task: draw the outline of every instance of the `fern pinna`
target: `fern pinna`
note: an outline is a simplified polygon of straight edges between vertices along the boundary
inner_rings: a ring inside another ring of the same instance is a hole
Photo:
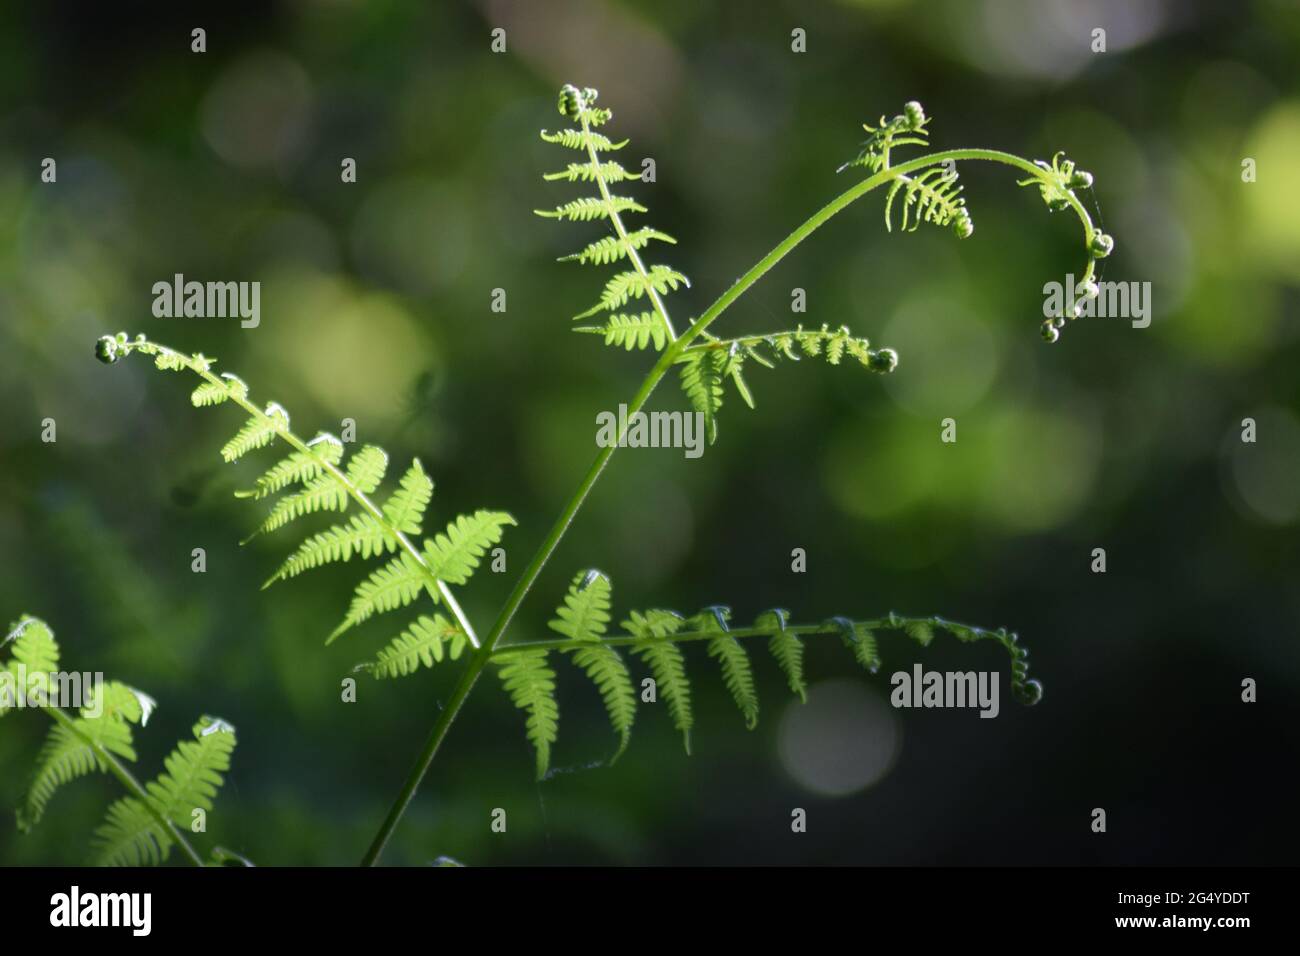
[[[206,864],[183,831],[193,829],[196,819],[211,812],[236,744],[234,727],[220,719],[204,716],[192,727],[193,740],[182,740],[164,762],[164,773],[142,786],[125,764],[136,761],[132,728],[145,726],[156,705],[148,695],[115,680],[81,685],[81,704],[74,717],[59,706],[60,648],[46,622],[25,615],[14,625],[0,647],[13,644],[10,658],[0,661],[0,718],[15,709],[40,709],[54,722],[40,751],[27,796],[17,815],[18,828],[26,833],[37,825],[60,786],[97,771],[115,776],[131,794],[113,802],[93,838],[95,858],[98,864],[122,866],[163,863],[176,846],[196,866]],[[213,849],[209,862],[220,864],[241,858],[218,847]]]
[[[815,634],[837,635],[869,671],[879,666],[877,633],[898,630],[924,645],[939,631],[964,641],[995,640],[1010,653],[1012,692],[1026,704],[1039,700],[1042,686],[1027,677],[1026,652],[1006,630],[990,631],[933,618],[834,619],[794,626],[782,610],[767,611],[748,627],[735,627],[726,608],[714,607],[687,618],[667,610],[629,611],[619,635],[610,636],[609,581],[597,571],[579,574],[551,624],[559,639],[503,644],[505,633],[624,437],[602,445],[480,641],[449,588],[463,584],[512,519],[502,512],[480,511],[454,520],[443,533],[416,546],[433,485],[416,461],[381,508],[372,499],[384,476],[388,457],[378,448],[364,447],[344,465],[342,443],[327,434],[305,442],[290,429],[288,414],[277,404],[255,405],[241,379],[212,372],[213,360],[121,334],[100,339],[96,355],[108,363],[134,351],[151,356],[160,369],[192,371],[202,379],[192,396],[195,405],[233,403],[250,417],[222,452],[227,461],[281,439],[292,450],[245,494],[258,499],[281,495],[258,531],[272,531],[308,513],[358,505],[360,514],[306,538],[269,580],[282,580],[319,565],[358,556],[385,560],[357,587],[350,608],[330,639],[363,620],[426,597],[434,607],[411,623],[362,668],[378,680],[406,676],[449,659],[466,658],[457,680],[363,862],[376,863],[478,679],[489,666],[496,668],[508,695],[525,716],[527,736],[535,749],[538,776],[546,775],[559,726],[552,658],[565,655],[595,684],[617,738],[616,758],[627,747],[637,708],[627,662],[619,652],[625,648],[651,672],[671,721],[688,742],[694,714],[682,645],[702,641],[748,726],[758,721],[758,701],[745,641],[763,637],[794,693],[803,694],[802,639]],[[926,223],[951,229],[962,240],[974,234],[974,224],[957,181],[958,162],[985,161],[1015,168],[1053,211],[1071,209],[1081,224],[1088,263],[1078,288],[1084,298],[1042,326],[1050,341],[1093,294],[1096,262],[1110,253],[1114,241],[1094,226],[1076,191],[1090,187],[1093,179],[1059,154],[1049,163],[983,148],[948,149],[896,162],[895,149],[927,146],[929,120],[919,103],[908,103],[899,115],[866,128],[869,138],[843,170],[862,169],[866,176],[817,211],[768,252],[679,333],[670,316],[666,299],[690,285],[675,267],[647,260],[674,238],[655,228],[627,229],[624,218],[647,211],[636,199],[612,191],[638,179],[611,156],[624,146],[600,131],[614,119],[593,90],[564,86],[558,111],[575,126],[542,134],[543,140],[578,152],[578,159],[544,179],[584,185],[595,193],[566,200],[539,215],[576,223],[600,223],[609,230],[564,260],[615,269],[594,305],[575,316],[579,330],[625,350],[653,350],[658,356],[627,406],[630,421],[673,368],[713,442],[726,387],[754,406],[745,369],[818,356],[835,366],[849,359],[870,371],[893,372],[899,356],[842,327],[797,328],[723,338],[711,330],[723,313],[787,254],[838,213],[878,188],[886,188],[885,227],[911,231]]]

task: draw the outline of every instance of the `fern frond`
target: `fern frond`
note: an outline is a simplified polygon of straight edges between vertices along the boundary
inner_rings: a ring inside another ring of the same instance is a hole
[[[846,355],[852,357],[868,370],[889,373],[897,367],[897,353],[891,349],[872,349],[867,339],[854,336],[846,325],[833,330],[825,323],[820,330],[807,330],[801,325],[793,330],[728,339],[719,339],[705,333],[703,344],[690,346],[679,360],[682,364],[683,386],[696,409],[706,414],[706,420],[721,407],[721,381],[729,378],[742,399],[750,408],[754,408],[753,396],[743,376],[744,361],[752,361],[770,369],[777,360],[799,361],[802,357],[823,357],[830,365],[838,365]],[[699,368],[689,368],[690,376],[689,388],[686,378],[689,366],[705,361],[710,352],[714,355],[710,363]],[[708,402],[710,396],[716,397],[716,402]]]
[[[58,670],[60,650],[51,630],[45,622],[31,616],[23,616],[0,643],[0,650],[12,643],[12,658],[0,672],[0,696],[0,718],[11,709],[23,706],[44,706],[48,695],[49,675]]]
[[[676,240],[671,236],[651,227],[644,227],[628,233],[625,237],[615,236],[606,236],[587,245],[581,252],[559,258],[557,261],[573,261],[583,264],[608,265],[628,257],[631,251],[638,251],[655,239],[676,245]]]
[[[542,175],[546,181],[592,182],[602,179],[607,182],[639,180],[640,175],[628,171],[617,161],[606,161],[597,165],[591,162],[579,163],[570,163],[564,171]]]
[[[367,558],[393,552],[399,546],[396,537],[369,514],[353,515],[347,523],[336,525],[307,539],[299,547],[263,585],[263,590],[278,580],[286,580],[308,570],[333,562],[346,562],[355,554]]]
[[[702,632],[718,634],[707,641],[708,655],[719,661],[724,683],[745,719],[748,728],[752,729],[757,726],[759,705],[749,657],[738,641],[728,633],[727,623],[730,617],[730,610],[721,606],[711,608],[690,619],[687,624]]]
[[[537,780],[544,779],[549,768],[551,747],[557,739],[558,719],[558,706],[555,699],[555,674],[547,664],[547,652],[527,650],[501,654],[493,660],[500,665],[499,677],[513,704],[526,713],[526,735],[536,752]]]
[[[379,487],[386,473],[388,462],[388,455],[383,449],[373,445],[365,445],[349,460],[346,471],[348,480],[363,494],[370,495]]]
[[[960,194],[963,188],[957,184],[956,176],[942,167],[933,167],[913,177],[900,176],[893,182],[887,195],[884,214],[887,230],[892,232],[892,210],[894,199],[900,191],[904,191],[902,218],[900,227],[901,231],[915,231],[923,220],[939,226],[952,225],[959,238],[968,238],[973,232],[973,223],[965,206],[965,200]]]
[[[384,504],[383,511],[389,525],[400,532],[419,535],[422,530],[421,524],[424,512],[432,497],[434,485],[417,458],[412,463],[401,480],[399,487]]]
[[[254,488],[235,492],[235,497],[261,499],[279,492],[291,484],[307,482],[320,476],[325,468],[325,464],[336,465],[341,461],[343,452],[342,444],[335,440],[323,442],[309,453],[294,452],[269,469],[257,479]]]
[[[94,700],[93,690],[79,717],[67,724],[57,723],[51,728],[37,760],[37,769],[29,789],[25,806],[18,816],[18,828],[28,832],[39,822],[49,801],[59,787],[78,777],[108,769],[99,754],[100,749],[130,761],[136,760],[130,725],[141,722],[143,715],[140,699],[136,692],[116,682],[109,682],[99,690],[105,696],[102,705]]]
[[[621,214],[627,212],[643,213],[649,210],[629,197],[611,196],[608,202],[602,198],[582,197],[560,205],[551,210],[534,210],[535,214],[547,218],[562,219],[577,222],[587,222],[609,217],[613,214]]]
[[[608,280],[598,303],[586,311],[575,316],[574,321],[586,318],[602,311],[613,311],[626,305],[630,301],[654,294],[663,296],[683,285],[689,287],[689,280],[682,274],[664,265],[652,265],[647,272],[629,271],[619,273]]]
[[[17,824],[20,831],[29,831],[38,823],[48,803],[58,788],[78,777],[84,776],[102,768],[93,748],[81,735],[62,725],[56,724],[51,727],[37,759],[38,768],[28,791],[25,807],[18,813]],[[82,720],[79,724],[82,732],[92,730],[90,723]],[[133,751],[130,758],[134,759]]]
[[[620,739],[619,755],[627,745],[637,705],[633,682],[616,649],[625,647],[647,664],[655,681],[656,701],[661,694],[675,727],[682,732],[688,754],[693,723],[691,692],[682,645],[704,641],[708,655],[719,663],[724,684],[751,730],[758,724],[759,700],[751,661],[743,640],[763,637],[794,694],[806,700],[802,636],[819,634],[838,635],[864,669],[875,675],[882,665],[875,630],[899,631],[925,647],[940,630],[964,642],[992,640],[1006,648],[1011,660],[1011,692],[1020,703],[1033,704],[1041,698],[1041,684],[1028,678],[1027,654],[1012,634],[959,624],[937,617],[915,618],[892,614],[869,622],[834,616],[818,624],[790,626],[788,611],[776,609],[761,613],[750,627],[731,627],[731,610],[722,606],[709,607],[688,619],[668,610],[633,611],[622,625],[625,635],[606,636],[612,588],[606,576],[595,570],[577,574],[549,627],[563,639],[520,642],[492,652],[490,660],[521,654],[570,653],[601,691],[612,724]]]
[[[893,147],[905,145],[928,146],[928,120],[920,103],[912,101],[905,105],[903,113],[888,121],[882,116],[877,127],[863,123],[863,127],[869,135],[856,158],[839,167],[838,172],[854,167],[861,167],[873,174],[889,167],[890,153]]]
[[[690,283],[684,275],[663,264],[646,265],[638,252],[653,240],[676,242],[668,234],[649,228],[628,232],[621,219],[624,212],[646,213],[646,208],[631,198],[611,195],[609,184],[641,179],[620,164],[598,159],[598,153],[615,146],[593,129],[609,121],[612,113],[594,106],[598,91],[566,85],[561,89],[558,105],[561,114],[582,124],[580,129],[541,134],[546,141],[587,151],[587,162],[570,164],[566,171],[543,177],[595,184],[599,195],[578,198],[549,211],[537,210],[538,215],[573,221],[607,219],[614,234],[589,243],[581,252],[561,260],[603,265],[626,260],[632,268],[609,279],[597,304],[574,318],[583,319],[602,311],[615,312],[633,299],[648,298],[662,330],[653,340],[674,340],[676,336],[663,299],[669,293]],[[642,348],[653,336],[620,328],[622,323],[611,321],[604,329],[607,344],[617,342],[631,348],[638,340]]]
[[[288,425],[288,416],[279,406],[268,405],[265,412],[250,417],[236,435],[221,448],[222,458],[227,462],[234,462],[252,450],[264,447],[273,441],[277,433],[287,429]]]
[[[789,619],[789,612],[784,609],[774,609],[759,616],[755,625],[770,631],[769,651],[787,677],[790,690],[806,703],[807,688],[803,674],[803,645],[797,636],[785,629]]]
[[[234,728],[218,719],[203,716],[193,729],[194,741],[181,741],[164,762],[165,771],[145,787],[148,804],[134,797],[122,798],[111,806],[104,822],[95,832],[100,864],[123,866],[161,863],[167,859],[174,841],[171,833],[158,818],[188,829],[195,810],[211,811],[236,744]]]
[[[112,774],[131,794],[113,803],[95,838],[101,862],[125,865],[163,862],[174,845],[179,845],[192,863],[203,866],[203,861],[178,828],[190,826],[189,814],[195,809],[210,810],[234,745],[233,732],[225,723],[204,718],[194,729],[199,744],[183,743],[167,761],[165,773],[154,783],[144,788],[125,765],[136,760],[132,727],[145,725],[156,705],[150,697],[118,681],[64,682],[54,685],[50,679],[38,685],[40,693],[25,693],[23,706],[44,712],[54,723],[41,749],[22,808],[16,813],[19,830],[29,831],[40,821],[58,790],[69,782],[97,771]],[[49,678],[59,667],[59,650],[52,631],[40,620],[25,614],[0,645],[1,650],[13,644],[13,658],[0,664],[0,702],[9,694],[9,677],[19,677],[19,686],[32,690],[31,676],[39,672]],[[63,709],[67,698],[80,691],[81,708],[74,717]],[[230,739],[210,743],[206,737],[220,730]],[[47,693],[58,685],[58,695]]]
[[[244,543],[259,535],[274,531],[303,516],[324,511],[345,512],[350,499],[347,488],[333,473],[326,473],[308,483],[303,490],[281,498],[264,521],[252,535],[245,539]]]
[[[429,669],[447,657],[452,660],[458,660],[468,643],[464,631],[440,615],[422,615],[378,654],[376,660],[359,666],[377,679],[396,678],[416,673],[421,664]]]
[[[549,622],[548,628],[575,641],[600,641],[604,635],[610,618],[610,605],[611,586],[607,577],[599,571],[592,570],[578,573],[567,592],[563,604],[556,610],[557,617]]]
[[[0,645],[14,644],[11,652],[14,661],[24,665],[29,675],[40,673],[47,674],[59,670],[60,650],[52,631],[43,620],[25,615],[11,630]]]
[[[271,577],[264,586],[332,561],[346,561],[358,553],[368,558],[400,550],[404,557],[399,565],[382,568],[363,583],[344,622],[329,639],[370,614],[407,603],[407,595],[420,590],[411,579],[416,573],[433,600],[444,605],[475,648],[479,647],[477,636],[448,585],[467,581],[485,547],[500,539],[500,528],[479,526],[515,523],[512,517],[484,511],[463,519],[420,551],[407,536],[421,532],[423,515],[432,494],[432,483],[418,462],[413,463],[381,509],[371,498],[383,481],[389,458],[379,446],[364,445],[341,472],[342,448],[337,438],[323,434],[306,443],[290,429],[288,412],[274,402],[266,404],[264,412],[247,399],[247,387],[228,373],[220,380],[212,372],[213,361],[197,353],[177,360],[209,385],[226,385],[227,398],[251,416],[242,429],[223,449],[223,456],[230,461],[279,437],[294,451],[261,477],[258,486],[243,495],[262,498],[300,482],[303,487],[279,499],[257,533],[274,530],[302,516],[324,510],[345,511],[354,500],[364,513],[305,540]],[[96,356],[109,364],[135,352],[155,356],[173,352],[141,335],[132,340],[124,333],[101,337],[96,346]],[[438,571],[430,566],[431,559],[442,565]]]
[[[202,407],[215,405],[224,402],[230,397],[225,385],[215,383],[203,382],[192,391],[191,398],[193,407]]]
[[[680,379],[682,388],[693,408],[702,415],[710,444],[717,439],[717,415],[723,403],[723,379],[730,374],[733,357],[731,353],[717,349],[687,349],[677,361],[681,364]]]
[[[168,858],[174,842],[168,830],[162,825],[142,800],[132,797],[123,797],[111,804],[104,820],[94,833],[98,865],[123,867],[159,865]]]
[[[211,811],[219,789],[223,782],[222,774],[229,770],[231,756],[236,745],[235,729],[223,720],[204,716],[192,729],[194,741],[181,741],[164,762],[165,771],[145,788],[164,817],[184,826],[189,826],[194,809]]]
[[[602,134],[573,129],[564,129],[551,133],[545,130],[541,130],[541,137],[544,141],[572,149],[585,149],[589,146],[597,152],[602,152],[618,150],[626,146],[629,140],[615,142]]]
[[[656,685],[656,696],[662,696],[666,703],[675,728],[682,733],[686,752],[690,754],[690,733],[694,722],[691,704],[691,692],[682,653],[670,639],[683,625],[684,619],[673,612],[655,609],[643,613],[633,611],[622,626],[627,632],[638,639],[632,646],[632,653],[642,659],[650,669]]]
[[[451,584],[464,585],[475,571],[484,553],[501,540],[505,527],[515,525],[515,520],[509,513],[480,510],[471,515],[461,515],[448,525],[444,533],[424,542],[424,553],[431,571],[436,578]]]
[[[611,586],[607,577],[598,571],[578,572],[568,591],[563,605],[557,609],[557,617],[549,623],[550,629],[566,637],[579,646],[570,649],[575,663],[596,686],[600,693],[612,727],[619,738],[619,747],[611,759],[611,765],[623,753],[628,745],[636,711],[636,697],[631,678],[625,663],[616,650],[601,643],[610,619],[610,600]]]
[[[371,574],[357,588],[349,610],[343,621],[328,637],[326,643],[330,644],[348,629],[367,620],[375,614],[389,612],[412,603],[427,583],[424,568],[407,553],[402,553]],[[429,595],[435,602],[439,600],[437,592],[429,589]]]
[[[573,331],[604,335],[604,344],[624,347],[628,351],[645,348],[652,343],[655,351],[662,351],[666,344],[666,332],[660,320],[652,313],[641,313],[636,315],[610,314],[603,325],[578,327]]]

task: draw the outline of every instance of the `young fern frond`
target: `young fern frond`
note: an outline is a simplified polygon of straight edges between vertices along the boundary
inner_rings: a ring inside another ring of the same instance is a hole
[[[549,663],[550,652],[567,653],[597,689],[619,744],[611,763],[626,750],[637,712],[635,682],[619,649],[625,648],[645,663],[654,681],[654,700],[662,699],[689,755],[693,723],[692,692],[683,645],[704,641],[708,655],[719,663],[721,678],[748,728],[758,725],[759,701],[751,660],[743,641],[766,637],[768,649],[795,695],[806,699],[802,638],[821,634],[838,636],[862,668],[875,675],[880,665],[876,631],[898,631],[925,647],[939,629],[964,642],[991,640],[1003,645],[1010,658],[1010,686],[1015,699],[1029,705],[1041,699],[1041,684],[1028,678],[1027,652],[1005,628],[993,631],[936,618],[910,618],[891,614],[877,620],[855,621],[838,616],[817,624],[790,626],[788,612],[780,608],[761,613],[751,627],[732,628],[730,608],[712,606],[689,618],[663,608],[631,612],[622,624],[623,634],[609,637],[606,630],[611,618],[611,582],[602,572],[591,570],[578,572],[549,626],[561,639],[517,643],[494,649],[488,658],[500,667],[500,677],[514,705],[526,715],[526,737],[535,749],[538,780],[547,776],[558,729],[559,706],[555,699],[556,676]],[[423,631],[406,636],[364,668],[378,678],[404,676],[416,670],[415,657],[425,652],[431,660],[442,660],[442,648],[431,649],[448,623],[427,621]]]
[[[889,167],[890,151],[895,146],[908,145],[929,146],[927,127],[929,120],[920,104],[914,100],[904,105],[903,113],[888,121],[882,115],[876,128],[867,123],[862,126],[870,136],[862,143],[858,156],[838,168],[837,173],[853,167],[865,168],[869,173],[877,173]]]
[[[839,365],[847,355],[869,370],[884,373],[892,372],[899,361],[893,349],[871,349],[868,339],[854,336],[845,325],[833,331],[825,324],[818,330],[805,330],[802,325],[793,330],[727,339],[719,339],[707,333],[700,335],[704,342],[688,347],[679,357],[683,388],[694,408],[704,414],[706,424],[713,422],[710,434],[715,430],[717,412],[721,405],[722,396],[716,387],[716,380],[729,380],[748,407],[755,408],[753,397],[743,374],[745,362],[750,361],[770,369],[777,360],[799,361],[803,357],[823,357],[830,365]],[[712,352],[713,362],[704,361]]]
[[[288,412],[273,402],[261,410],[248,399],[249,387],[235,376],[213,374],[214,360],[200,354],[186,356],[139,336],[133,340],[121,333],[99,339],[95,355],[107,364],[136,352],[154,357],[157,368],[194,371],[203,381],[192,396],[195,406],[235,403],[251,416],[222,452],[229,462],[278,438],[290,446],[290,454],[265,472],[251,489],[236,495],[258,499],[280,495],[254,535],[275,531],[298,519],[322,511],[344,512],[355,503],[362,512],[306,538],[267,580],[264,587],[329,563],[393,556],[359,582],[345,618],[327,638],[327,643],[373,616],[410,605],[422,593],[447,610],[462,639],[478,648],[478,638],[449,587],[467,583],[486,551],[500,541],[505,527],[516,523],[507,513],[483,510],[454,518],[443,531],[417,546],[410,536],[422,535],[425,512],[433,496],[434,484],[418,460],[413,461],[381,508],[373,499],[388,472],[388,455],[380,447],[367,444],[345,461],[344,445],[336,437],[323,433],[306,442],[290,429]],[[410,635],[406,631],[389,646],[390,669],[400,672],[400,664],[441,659],[424,644],[404,656],[393,648]],[[455,647],[458,637],[447,635]]]
[[[542,131],[543,140],[587,153],[587,162],[570,163],[564,171],[544,175],[543,179],[591,183],[597,186],[598,196],[578,198],[549,210],[534,210],[539,216],[585,222],[606,219],[614,234],[593,241],[578,253],[560,259],[581,264],[607,265],[626,260],[630,267],[609,279],[597,304],[574,317],[576,321],[605,312],[612,313],[604,327],[583,327],[580,331],[603,331],[607,343],[642,348],[652,343],[658,351],[677,337],[663,299],[680,286],[690,286],[686,276],[664,264],[645,265],[639,252],[652,241],[676,243],[670,235],[648,227],[629,232],[622,221],[622,213],[645,213],[647,208],[629,197],[611,195],[609,184],[641,179],[616,162],[599,159],[599,153],[622,147],[626,142],[615,144],[594,129],[612,119],[612,112],[594,106],[598,95],[596,90],[564,86],[558,100],[559,113],[579,125],[555,134]],[[631,301],[645,298],[652,310],[635,316],[616,314]],[[629,339],[628,323],[658,327],[658,334],[645,333]]]
[[[165,762],[165,771],[154,781],[142,787],[125,765],[136,760],[132,727],[144,727],[156,704],[145,694],[116,681],[81,687],[81,705],[75,718],[62,711],[59,698],[70,689],[65,682],[56,688],[52,680],[59,662],[58,646],[48,625],[38,619],[24,615],[0,646],[13,644],[11,659],[0,664],[0,716],[18,707],[43,710],[54,722],[41,750],[26,801],[17,816],[19,829],[27,833],[38,823],[60,787],[94,772],[112,773],[131,794],[110,804],[103,824],[96,830],[94,839],[99,864],[124,866],[163,863],[177,845],[195,865],[205,865],[185,836],[197,812],[211,813],[236,743],[234,728],[219,719],[203,717],[194,728],[195,742],[182,741]]]

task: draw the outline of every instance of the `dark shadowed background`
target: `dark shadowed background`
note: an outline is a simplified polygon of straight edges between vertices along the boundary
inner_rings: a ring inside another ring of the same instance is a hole
[[[1300,10],[1294,2],[613,2],[339,2],[171,7],[134,20],[120,7],[5,4],[0,34],[0,616],[48,619],[72,668],[102,671],[151,692],[161,705],[138,747],[146,776],[201,712],[236,725],[241,740],[208,837],[263,864],[349,864],[359,860],[456,677],[456,664],[383,685],[362,680],[357,704],[340,703],[340,681],[406,620],[388,615],[324,648],[361,567],[333,567],[260,592],[297,532],[239,545],[262,511],[231,496],[274,459],[265,454],[226,467],[216,451],[242,421],[233,409],[192,410],[185,383],[136,361],[107,368],[91,355],[97,336],[123,330],[215,356],[310,435],[348,419],[401,463],[418,454],[438,484],[429,527],[481,506],[512,511],[507,574],[482,570],[460,595],[482,632],[593,457],[596,414],[629,399],[650,361],[568,332],[569,317],[593,301],[607,273],[553,261],[601,232],[531,215],[577,192],[539,178],[572,157],[539,141],[563,82],[599,87],[630,166],[654,158],[658,182],[630,188],[679,244],[660,253],[694,283],[669,299],[680,328],[792,228],[849,184],[862,123],[923,101],[936,147],[985,146],[1045,159],[1061,149],[1095,175],[1103,226],[1117,238],[1104,278],[1152,283],[1152,325],[1081,319],[1050,347],[1039,338],[1044,285],[1082,267],[1078,226],[992,165],[962,167],[976,234],[959,242],[946,229],[887,235],[875,194],[835,219],[728,311],[720,335],[842,323],[902,356],[892,377],[810,362],[750,374],[757,412],[728,397],[717,443],[694,461],[675,451],[620,451],[508,634],[538,639],[575,570],[595,566],[611,575],[617,609],[730,604],[740,620],[781,605],[801,620],[907,611],[1018,630],[1047,693],[1033,710],[1004,699],[1001,716],[889,708],[887,674],[912,667],[1003,669],[997,647],[885,641],[883,673],[870,678],[833,639],[809,641],[810,703],[793,703],[771,658],[758,654],[761,724],[748,733],[704,654],[689,653],[699,712],[689,759],[660,707],[641,706],[630,752],[606,768],[613,741],[591,686],[562,672],[557,774],[537,785],[522,722],[490,674],[471,699],[385,859],[413,865],[447,854],[468,863],[1278,863],[1296,859],[1300,469],[1300,93]],[[0,824],[0,863],[79,863],[116,782],[99,776],[63,788],[33,835]],[[261,282],[261,323],[152,317],[152,284],[173,277]],[[0,723],[0,807],[19,806],[47,721],[23,712]],[[356,158],[358,182],[340,183],[341,158]],[[651,406],[685,407],[674,383]],[[489,832],[492,809],[507,809],[508,833]],[[1108,833],[1090,832],[1092,808],[1107,809]],[[791,549],[807,549],[808,573],[791,573]],[[207,53],[189,52],[193,27],[207,29]],[[808,833],[791,833],[793,807],[808,810]],[[1258,680],[1259,703],[1240,702],[1245,677]],[[807,290],[807,314],[790,314],[794,287]],[[57,159],[57,183],[40,182],[42,158]],[[192,548],[206,548],[208,572],[190,572]],[[938,440],[945,417],[958,421],[957,443]],[[507,312],[489,310],[494,288],[507,291]],[[1089,570],[1096,547],[1106,548],[1106,574]],[[509,51],[489,50],[499,26]]]

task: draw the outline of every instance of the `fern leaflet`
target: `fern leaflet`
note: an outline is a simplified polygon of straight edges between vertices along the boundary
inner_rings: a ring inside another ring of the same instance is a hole
[[[557,739],[558,707],[554,696],[555,686],[555,674],[547,664],[547,651],[522,650],[503,654],[494,659],[500,666],[499,676],[513,704],[526,713],[526,734],[536,753],[536,774],[538,780],[544,779],[549,768],[551,747]]]

